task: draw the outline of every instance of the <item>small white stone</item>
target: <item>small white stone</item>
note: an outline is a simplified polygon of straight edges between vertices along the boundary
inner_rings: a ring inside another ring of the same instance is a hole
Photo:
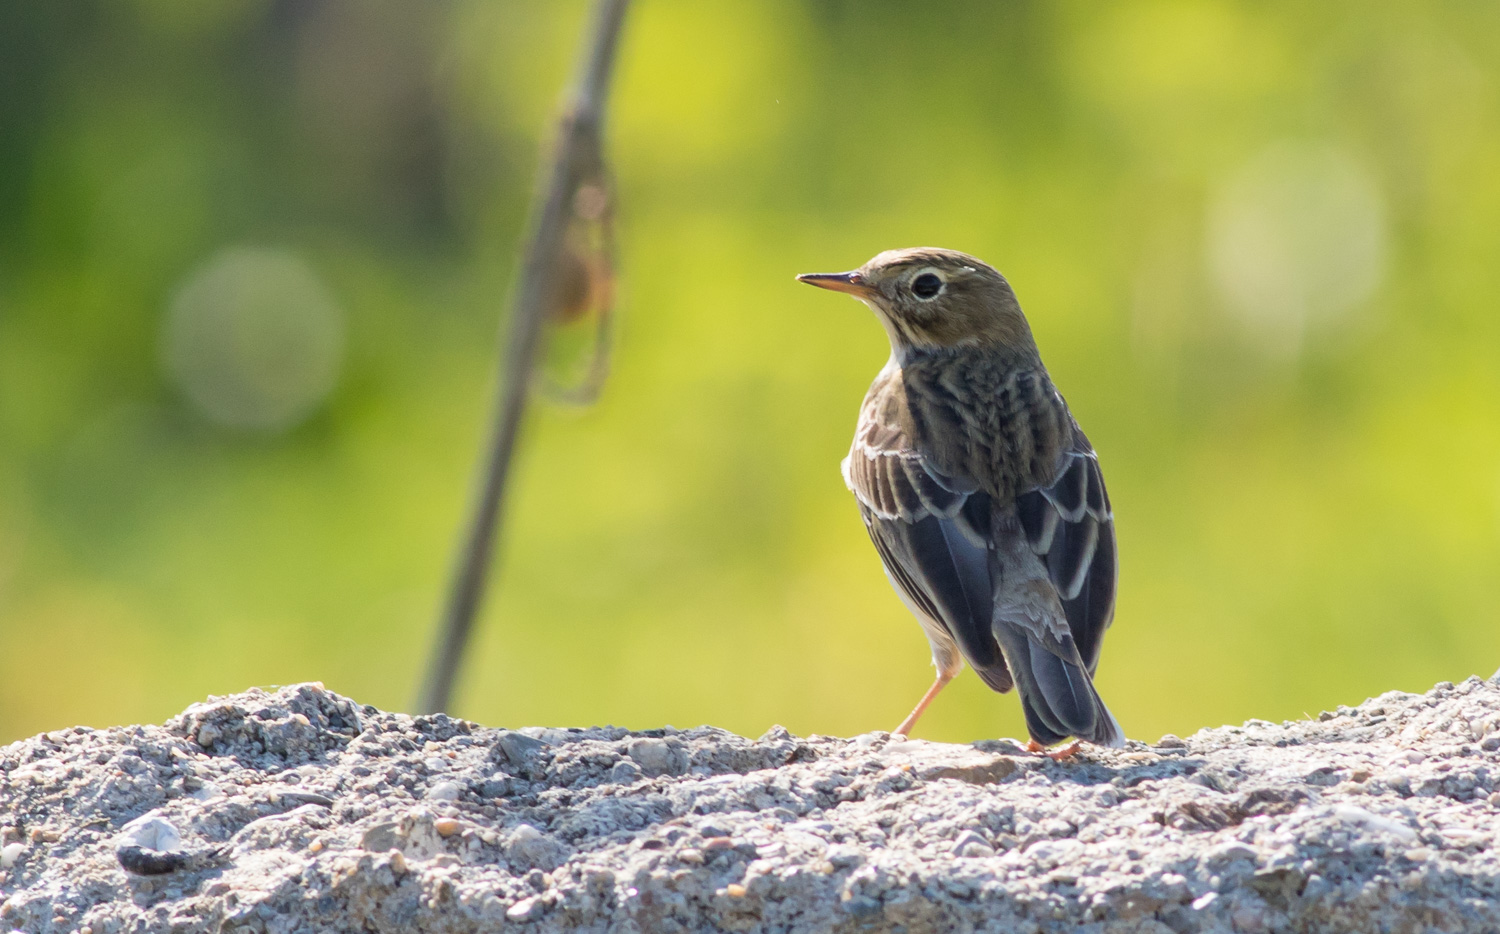
[[[641,738],[630,743],[627,753],[646,775],[653,777],[668,774],[679,774],[684,771],[687,763],[667,741],[659,738]]]
[[[199,746],[203,748],[212,748],[222,736],[220,729],[211,723],[205,723],[201,725],[196,734],[196,741]]]
[[[455,801],[461,797],[463,790],[458,783],[451,781],[444,781],[433,784],[428,791],[426,797],[431,800],[448,801]]]
[[[218,785],[211,782],[204,782],[197,790],[191,793],[190,797],[199,801],[207,801],[224,796],[224,793]]]
[[[26,847],[24,843],[14,842],[0,849],[0,868],[11,868],[25,851]]]
[[[162,852],[173,851],[179,848],[181,844],[180,834],[171,823],[152,812],[130,822],[121,831],[120,840],[123,845],[135,845],[144,849]]]
[[[538,909],[539,897],[531,896],[520,901],[511,906],[506,912],[508,918],[515,921],[529,921],[539,913]]]

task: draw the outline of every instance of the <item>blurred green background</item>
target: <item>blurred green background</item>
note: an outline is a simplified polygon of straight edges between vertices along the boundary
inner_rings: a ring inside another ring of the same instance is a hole
[[[620,186],[621,316],[613,375],[597,407],[540,406],[527,426],[497,580],[454,712],[491,724],[719,725],[755,736],[771,725],[842,735],[895,725],[930,681],[925,641],[887,584],[839,474],[862,393],[887,354],[881,330],[860,304],[794,284],[795,272],[848,269],[884,248],[933,243],[980,254],[1013,280],[1056,380],[1100,451],[1119,521],[1123,589],[1099,678],[1103,695],[1135,738],[1256,717],[1281,719],[1500,667],[1500,107],[1500,6],[1491,3],[1297,2],[947,3],[640,0],[627,24],[609,132]],[[315,678],[364,702],[403,709],[414,697],[488,415],[496,341],[537,156],[587,14],[581,2],[55,2],[0,5],[0,742],[61,725],[160,720],[207,694]],[[1023,732],[1018,706],[965,674],[926,715],[921,734],[951,741]]]

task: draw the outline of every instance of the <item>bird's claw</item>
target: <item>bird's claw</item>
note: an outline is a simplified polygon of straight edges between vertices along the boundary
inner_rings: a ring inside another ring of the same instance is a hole
[[[1034,740],[1029,740],[1025,748],[1030,752],[1040,754],[1059,762],[1071,757],[1080,751],[1081,745],[1080,741],[1075,741],[1060,749],[1048,751],[1044,746]]]

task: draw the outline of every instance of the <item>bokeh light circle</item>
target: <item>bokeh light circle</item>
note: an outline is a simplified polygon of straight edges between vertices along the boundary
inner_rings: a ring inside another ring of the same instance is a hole
[[[1343,318],[1369,298],[1382,278],[1386,251],[1385,208],[1379,189],[1357,162],[1341,149],[1325,143],[1284,141],[1270,146],[1251,157],[1234,172],[1211,203],[1208,216],[1207,259],[1214,285],[1235,315],[1273,347],[1293,351],[1300,347],[1310,329]]]
[[[302,422],[322,404],[337,383],[344,345],[344,319],[330,292],[299,256],[286,250],[252,247],[232,247],[219,252],[187,276],[170,303],[163,338],[163,355],[168,373],[194,407],[209,420],[232,428],[281,432]]]

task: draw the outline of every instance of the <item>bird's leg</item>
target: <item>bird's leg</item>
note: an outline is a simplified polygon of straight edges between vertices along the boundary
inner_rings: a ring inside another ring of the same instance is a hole
[[[1034,740],[1029,740],[1025,748],[1030,752],[1043,754],[1055,761],[1062,761],[1073,756],[1080,751],[1081,743],[1076,740],[1070,744],[1060,749],[1049,751],[1042,745]]]
[[[940,667],[936,679],[913,710],[892,733],[908,736],[919,718],[928,706],[945,685],[954,677],[956,671],[948,671]]]

